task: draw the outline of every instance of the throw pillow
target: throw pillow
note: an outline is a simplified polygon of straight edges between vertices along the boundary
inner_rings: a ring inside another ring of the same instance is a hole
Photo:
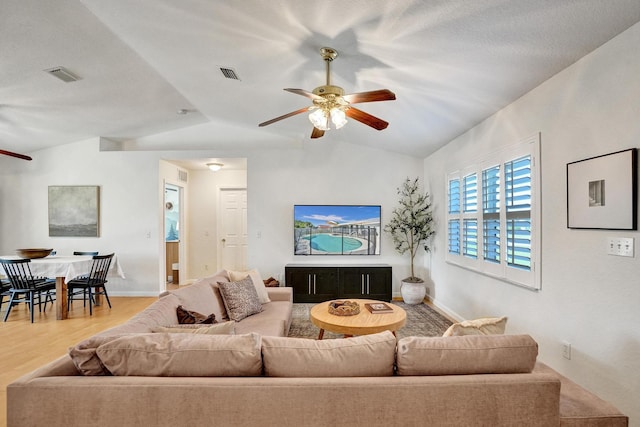
[[[194,311],[184,309],[182,305],[181,305],[176,308],[176,312],[179,324],[211,324],[215,323],[215,314],[211,314],[207,316]]]
[[[102,363],[114,376],[180,376],[187,377],[260,376],[262,371],[261,348],[261,336],[254,333],[242,335],[158,334],[151,333],[117,339],[101,345],[96,352]]]
[[[217,323],[212,325],[198,324],[187,324],[155,327],[151,329],[151,332],[156,333],[188,333],[197,334],[220,335],[231,335],[235,333],[235,321],[227,321],[229,322]]]
[[[492,335],[503,334],[505,330],[507,320],[506,316],[498,318],[483,318],[455,323],[444,332],[443,337],[452,336],[475,335]]]
[[[219,288],[225,304],[228,316],[232,320],[239,321],[251,315],[258,313],[262,311],[262,305],[259,299],[254,285],[250,276],[244,279],[236,282],[218,282]]]
[[[254,269],[247,271],[227,271],[230,279],[233,282],[239,281],[247,277],[251,277],[251,279],[255,288],[261,303],[266,303],[270,302],[269,296],[263,281],[260,274],[256,269]]]
[[[527,373],[531,372],[535,364],[538,351],[538,344],[528,335],[470,335],[451,337],[407,337],[399,340],[397,346],[397,375],[415,376],[424,375],[453,375]]]
[[[310,339],[264,336],[262,340],[262,350],[265,375],[273,377],[360,377],[389,376],[393,375],[396,345],[396,338],[389,330],[380,333],[344,339],[314,340]]]

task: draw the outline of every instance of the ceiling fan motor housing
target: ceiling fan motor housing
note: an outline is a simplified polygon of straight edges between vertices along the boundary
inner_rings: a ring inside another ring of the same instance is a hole
[[[322,85],[312,90],[313,94],[321,96],[328,95],[342,96],[344,95],[344,91],[341,87],[330,85]]]

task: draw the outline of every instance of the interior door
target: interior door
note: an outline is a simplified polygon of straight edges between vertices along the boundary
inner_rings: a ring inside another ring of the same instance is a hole
[[[247,270],[247,243],[248,239],[247,226],[247,193],[246,189],[220,189],[220,196],[219,223],[218,230],[219,242],[218,249],[219,258],[218,267],[231,270]]]

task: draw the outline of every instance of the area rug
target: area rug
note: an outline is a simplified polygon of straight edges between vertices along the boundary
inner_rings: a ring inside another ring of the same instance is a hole
[[[391,302],[401,307],[407,312],[407,321],[404,327],[397,331],[397,337],[401,338],[409,336],[441,336],[451,326],[452,322],[427,304],[411,305],[398,301]],[[309,318],[309,311],[316,304],[298,303],[293,304],[292,323],[289,332],[289,337],[317,338],[319,333],[319,328],[312,324]],[[327,331],[324,335],[324,339],[333,338],[342,338],[344,335],[332,333]]]

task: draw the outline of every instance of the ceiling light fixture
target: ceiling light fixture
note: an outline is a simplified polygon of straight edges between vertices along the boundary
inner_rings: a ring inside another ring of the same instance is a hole
[[[219,171],[224,165],[225,164],[219,163],[206,163],[207,167],[212,171],[215,172]]]
[[[61,66],[43,70],[49,74],[61,80],[66,83],[74,82],[80,80],[80,77],[76,75],[67,69]]]
[[[333,99],[327,98],[326,102],[317,103],[315,107],[311,107],[314,111],[311,112],[308,117],[313,126],[319,130],[324,131],[332,129],[340,129],[347,123],[345,111],[349,106],[343,105]]]

